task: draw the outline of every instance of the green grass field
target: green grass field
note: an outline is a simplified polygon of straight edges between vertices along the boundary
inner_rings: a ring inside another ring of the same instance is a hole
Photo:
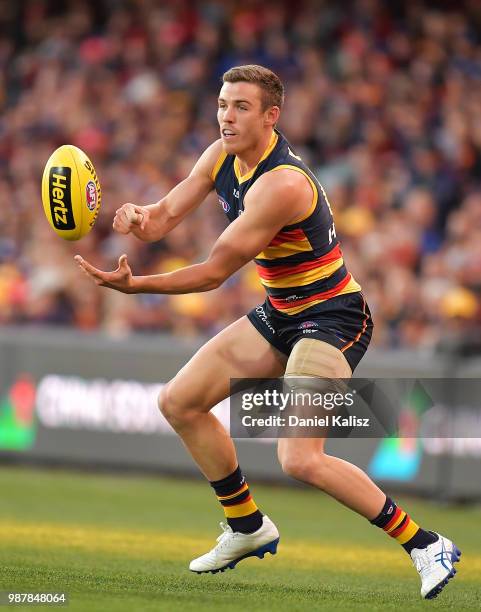
[[[362,610],[408,610],[433,609],[480,610],[481,604],[481,509],[442,507],[404,498],[398,500],[423,526],[444,532],[454,539],[463,552],[458,574],[436,601],[422,601],[419,595],[419,579],[405,551],[366,521],[314,490],[274,488],[250,483],[258,505],[275,520],[282,533],[277,556],[267,555],[264,560],[248,559],[231,571],[214,575],[195,575],[187,570],[191,558],[203,553],[213,545],[222,513],[209,487],[203,482],[151,477],[99,475],[18,468],[0,468],[0,590],[35,591],[67,591],[70,595],[69,611],[210,611],[214,610],[239,611]]]

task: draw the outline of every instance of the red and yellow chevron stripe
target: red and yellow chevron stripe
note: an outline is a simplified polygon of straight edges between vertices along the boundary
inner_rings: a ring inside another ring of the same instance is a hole
[[[277,234],[266,249],[257,255],[256,259],[266,259],[270,260],[288,256],[298,252],[313,251],[312,246],[304,232],[301,228],[297,228],[297,229],[282,231]]]
[[[349,272],[344,279],[331,289],[324,292],[317,293],[291,302],[285,299],[268,296],[272,306],[286,314],[296,314],[304,310],[322,302],[337,296],[362,290],[360,286],[353,278]]]
[[[343,265],[343,260],[341,251],[338,244],[330,252],[325,255],[310,261],[298,264],[278,266],[271,268],[264,267],[262,264],[257,263],[257,270],[262,283],[265,287],[280,288],[290,288],[310,284],[316,281],[330,276]]]

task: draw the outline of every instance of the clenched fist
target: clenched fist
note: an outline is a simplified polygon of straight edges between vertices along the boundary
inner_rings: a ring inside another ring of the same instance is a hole
[[[113,229],[122,234],[127,234],[137,229],[144,230],[150,216],[150,212],[147,207],[138,206],[131,203],[126,203],[116,210],[116,214],[113,223]]]

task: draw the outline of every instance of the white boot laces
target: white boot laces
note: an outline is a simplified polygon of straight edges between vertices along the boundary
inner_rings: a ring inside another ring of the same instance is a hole
[[[425,549],[420,549],[416,556],[415,562],[415,566],[418,572],[423,576],[428,573],[431,565],[430,558],[427,548]]]
[[[223,531],[218,537],[216,541],[220,543],[216,547],[216,551],[222,550],[231,539],[233,537],[235,537],[235,534],[227,523],[224,522],[220,522],[220,526]]]

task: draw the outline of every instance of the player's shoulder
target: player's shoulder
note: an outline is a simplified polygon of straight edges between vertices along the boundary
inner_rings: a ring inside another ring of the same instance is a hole
[[[214,172],[219,163],[224,158],[225,160],[225,154],[223,154],[223,148],[221,139],[218,139],[206,148],[200,156],[194,167],[192,174],[196,176],[200,175],[209,179],[213,181],[215,177]]]
[[[222,154],[223,150],[222,140],[218,139],[208,146],[201,155],[200,160],[208,166],[213,166],[217,161]]]
[[[201,155],[196,165],[195,171],[207,175],[213,180],[215,179],[215,171],[226,157],[221,139],[218,139],[207,147]]]
[[[284,215],[288,225],[291,220],[297,218],[305,213],[307,206],[312,202],[312,190],[305,176],[291,169],[282,168],[275,171],[270,171],[261,175],[247,193],[245,199],[245,208],[261,210],[277,217]]]
[[[282,164],[263,173],[257,180],[254,185],[258,190],[267,191],[274,195],[282,193],[284,197],[289,196],[296,197],[300,195],[306,190],[306,186],[310,188],[306,173],[296,166],[286,164]]]
[[[261,208],[275,216],[286,215],[286,224],[304,214],[312,202],[312,187],[305,173],[300,172],[295,167],[278,166],[262,174],[246,194],[245,203],[246,209],[250,207],[251,203],[255,203],[254,208]]]
[[[222,138],[221,140],[220,138],[216,140],[205,149],[204,154],[204,155],[208,156],[212,158],[217,158],[223,151],[223,147]]]

